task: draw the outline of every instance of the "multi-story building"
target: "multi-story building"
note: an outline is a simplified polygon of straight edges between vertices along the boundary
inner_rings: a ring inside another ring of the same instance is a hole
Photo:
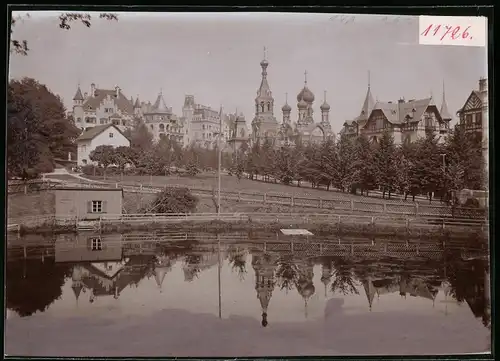
[[[115,86],[113,90],[97,88],[93,82],[90,89],[90,93],[82,93],[80,86],[78,86],[75,96],[73,98],[73,111],[69,113],[73,119],[76,126],[82,130],[86,130],[97,125],[112,124],[119,126],[122,131],[131,126],[134,118],[134,107],[132,99],[127,99],[119,87]]]
[[[304,143],[313,142],[321,142],[329,137],[334,136],[329,119],[329,113],[330,107],[326,101],[326,91],[324,103],[321,106],[321,121],[315,122],[313,115],[313,104],[315,99],[314,95],[307,85],[307,71],[305,74],[305,79],[304,86],[297,96],[298,120],[292,123],[290,115],[291,111],[291,107],[286,100],[285,104],[282,108],[283,117],[281,125],[274,115],[274,99],[271,92],[267,77],[267,70],[269,63],[265,58],[261,62],[262,74],[261,83],[255,99],[255,115],[252,121],[252,133],[251,140],[254,142],[269,139],[277,146],[289,143],[299,139]]]
[[[412,99],[408,101],[402,98],[396,102],[374,102],[369,83],[367,93],[359,116],[353,120],[345,122],[341,133],[354,137],[362,134],[366,136],[373,142],[377,142],[385,131],[389,131],[393,135],[395,144],[401,144],[404,142],[415,142],[419,137],[423,137],[430,131],[436,134],[441,142],[444,141],[450,130],[450,122],[452,118],[448,110],[444,90],[442,104],[439,110],[432,97],[421,99]]]
[[[483,150],[483,155],[485,162],[485,168],[488,172],[489,155],[488,157],[488,144],[489,140],[488,133],[488,87],[486,78],[481,78],[479,81],[479,90],[474,90],[471,92],[464,105],[461,109],[457,111],[460,126],[464,127],[466,132],[476,134],[481,137]]]
[[[148,130],[152,133],[154,141],[158,141],[165,137],[176,141],[183,146],[186,142],[187,130],[183,119],[173,114],[172,107],[167,106],[161,91],[160,91],[154,104],[148,103],[141,103],[138,96],[134,105],[134,112],[136,117],[143,120],[147,126]]]
[[[184,100],[182,121],[186,126],[185,134],[187,138],[185,144],[193,144],[210,149],[216,146],[220,131],[222,131],[221,135],[223,143],[226,144],[229,142],[235,122],[235,116],[222,113],[222,109],[216,110],[208,106],[195,103],[194,95],[186,95]],[[222,115],[222,130],[220,128],[221,123],[220,118]]]

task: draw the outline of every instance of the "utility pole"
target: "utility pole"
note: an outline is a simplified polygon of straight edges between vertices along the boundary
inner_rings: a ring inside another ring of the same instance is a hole
[[[221,147],[222,125],[222,104],[220,107],[219,119],[219,123],[218,144],[218,195],[217,208],[217,212],[218,218],[219,218],[221,211],[221,155],[222,151]]]

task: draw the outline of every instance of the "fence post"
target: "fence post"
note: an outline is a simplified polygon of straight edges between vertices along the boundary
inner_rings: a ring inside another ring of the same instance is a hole
[[[410,230],[410,220],[408,216],[406,219],[406,229],[408,233]]]
[[[387,213],[387,204],[385,203],[383,203],[383,212],[386,213]]]
[[[266,203],[267,198],[267,194],[265,192],[263,195],[263,203]]]
[[[373,215],[371,218],[371,225],[374,226],[375,226],[375,218]]]
[[[418,256],[420,254],[419,249],[419,243],[417,243],[416,246],[416,252]]]
[[[118,188],[118,183],[115,183],[115,188]]]
[[[415,202],[415,215],[418,215],[419,213],[419,209],[418,202]]]
[[[238,191],[238,197],[237,201],[240,202],[241,200],[241,193],[242,192]]]
[[[354,244],[351,243],[351,255],[354,255]]]
[[[28,193],[27,189],[27,185],[24,185],[24,194],[27,194]]]
[[[354,211],[354,200],[351,200],[350,204],[351,202],[351,211]]]
[[[294,204],[294,196],[291,196],[291,205],[293,208]]]
[[[323,202],[321,198],[319,198],[319,208],[322,209],[323,207]]]

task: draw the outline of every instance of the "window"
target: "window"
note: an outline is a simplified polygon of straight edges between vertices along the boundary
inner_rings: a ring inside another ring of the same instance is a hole
[[[87,165],[87,160],[85,159],[83,159],[82,162],[84,165]]]
[[[109,134],[109,138],[113,138],[114,135],[111,131]]]
[[[91,213],[102,213],[103,209],[103,202],[101,201],[93,200],[91,203]]]
[[[81,117],[78,117],[77,120],[77,122],[81,122],[82,118],[81,120]]]
[[[466,117],[466,127],[471,127],[472,125],[472,114],[467,114]]]
[[[476,126],[481,127],[482,125],[482,113],[476,113],[475,116]]]
[[[98,251],[102,250],[102,243],[101,239],[97,237],[98,238],[91,238],[91,250],[94,251]]]

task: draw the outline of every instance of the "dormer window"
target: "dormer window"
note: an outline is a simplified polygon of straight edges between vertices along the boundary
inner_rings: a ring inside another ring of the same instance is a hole
[[[111,131],[109,134],[109,138],[113,138],[114,135]]]

